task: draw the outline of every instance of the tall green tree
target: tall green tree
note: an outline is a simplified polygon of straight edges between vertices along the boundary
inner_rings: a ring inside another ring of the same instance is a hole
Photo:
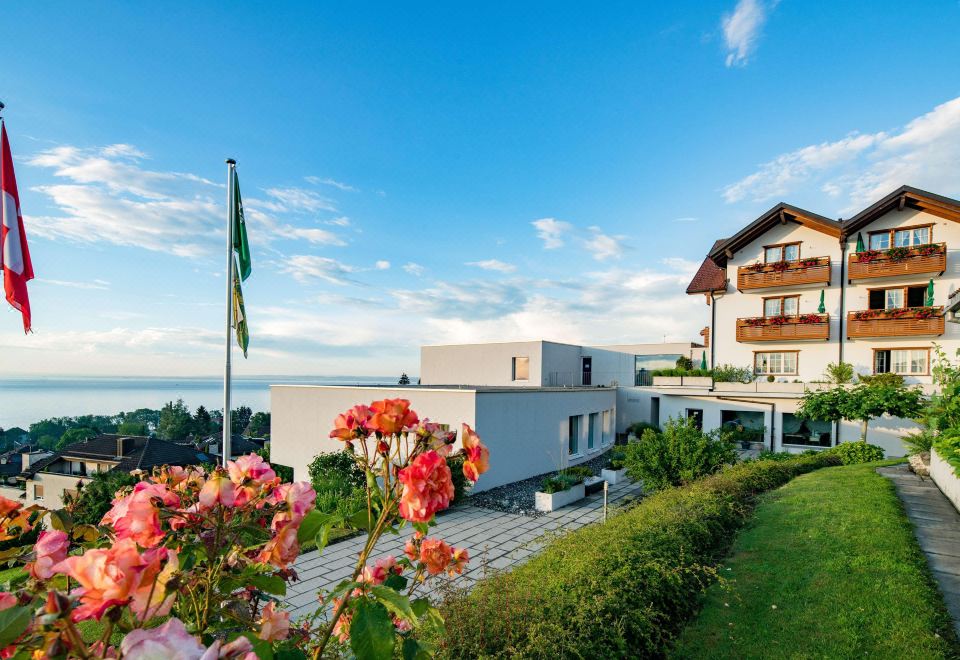
[[[252,415],[247,429],[249,434],[254,437],[262,437],[270,434],[271,416],[270,412],[257,412]]]
[[[196,433],[201,436],[205,436],[213,432],[213,425],[211,416],[209,412],[205,407],[201,405],[196,410],[193,416]]]
[[[60,450],[69,445],[87,440],[101,434],[95,429],[87,427],[80,427],[67,430],[61,437],[55,447],[56,450]]]
[[[117,427],[117,432],[119,435],[140,436],[145,436],[149,434],[147,423],[140,421],[130,420],[128,421],[122,421]]]
[[[239,434],[245,431],[250,423],[252,412],[251,408],[244,406],[240,406],[232,411],[231,416],[231,433],[235,434]]]
[[[164,405],[160,412],[158,431],[159,437],[166,440],[177,441],[185,440],[194,430],[194,419],[181,398],[175,402],[171,401]]]

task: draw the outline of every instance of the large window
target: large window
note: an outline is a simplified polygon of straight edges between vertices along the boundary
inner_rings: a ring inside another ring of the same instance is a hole
[[[879,250],[885,250],[891,247],[913,247],[930,243],[932,239],[932,226],[919,226],[899,229],[882,230],[870,233],[869,244],[870,249]]]
[[[784,315],[789,316],[794,316],[798,314],[799,304],[799,296],[781,296],[781,297],[764,298],[764,316],[768,317]]]
[[[765,263],[773,263],[783,261],[791,261],[799,259],[800,251],[800,243],[792,243],[790,244],[773,245],[765,247],[764,251]]]
[[[754,410],[721,410],[721,429],[734,434],[734,439],[739,441],[760,442],[764,440],[765,425],[763,412]]]
[[[929,349],[923,348],[912,348],[908,349],[883,349],[874,351],[874,373],[891,373],[905,375],[927,375],[929,371]]]
[[[794,351],[787,352],[759,352],[755,353],[755,372],[759,375],[797,375],[798,352]]]
[[[913,285],[879,289],[870,289],[868,293],[869,299],[869,310],[879,310],[909,307],[924,307],[927,288],[926,284]]]
[[[703,429],[703,409],[695,409],[689,408],[685,411],[688,419],[692,420],[695,427],[699,430]]]
[[[568,422],[568,453],[570,456],[579,454],[579,441],[582,416],[570,416]]]
[[[827,447],[831,446],[831,436],[832,424],[828,421],[802,419],[791,413],[783,413],[782,420],[781,440],[784,445],[818,446]]]
[[[512,380],[516,381],[521,380],[529,380],[529,357],[524,356],[522,357],[513,357],[512,376]]]
[[[596,434],[600,431],[599,422],[599,413],[590,413],[588,420],[588,425],[587,446],[588,450],[593,450],[596,445]]]
[[[602,431],[601,446],[608,446],[613,440],[613,410],[607,410],[603,412],[602,423]]]

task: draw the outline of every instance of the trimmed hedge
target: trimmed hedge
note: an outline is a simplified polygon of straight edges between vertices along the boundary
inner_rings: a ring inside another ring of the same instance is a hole
[[[716,579],[715,564],[727,553],[736,532],[749,516],[755,496],[814,469],[840,464],[836,456],[818,453],[781,461],[755,461],[739,464],[683,487],[667,488],[602,524],[591,525],[556,539],[538,556],[510,572],[479,580],[472,592],[455,591],[447,595],[442,608],[446,623],[446,637],[438,644],[446,657],[594,658],[663,657],[681,628],[699,610],[701,593]]]

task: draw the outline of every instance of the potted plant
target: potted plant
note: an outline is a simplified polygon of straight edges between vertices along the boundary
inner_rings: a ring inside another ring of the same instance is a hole
[[[601,477],[611,485],[615,485],[625,480],[626,476],[625,459],[627,454],[621,447],[615,447],[608,453],[609,459],[607,466],[601,470]]]
[[[769,318],[769,322],[773,325],[780,326],[784,325],[788,323],[790,319],[784,315],[780,315]]]
[[[535,507],[537,511],[550,512],[584,498],[585,494],[584,478],[582,473],[571,473],[569,468],[544,479],[541,486],[541,490],[535,493]]]
[[[804,324],[813,324],[820,323],[823,321],[822,317],[818,314],[804,314],[799,317],[799,323]]]
[[[879,257],[880,253],[878,250],[874,250],[866,250],[857,254],[856,253],[857,262],[866,264],[875,261]]]
[[[755,317],[753,318],[749,318],[745,320],[745,325],[752,327],[761,327],[765,325],[766,321],[765,317]]]
[[[914,315],[916,319],[928,319],[933,318],[939,315],[937,308],[929,307],[918,308]]]
[[[774,272],[781,273],[788,269],[790,265],[788,261],[779,261],[769,265]]]
[[[902,261],[910,255],[911,251],[908,247],[897,246],[890,248],[886,251],[886,255],[890,261],[896,263]]]
[[[819,258],[807,258],[799,261],[799,265],[804,268],[814,267],[820,265],[820,261]]]
[[[937,244],[926,244],[914,248],[917,253],[921,256],[930,256],[935,254],[939,254],[942,250],[944,246]]]

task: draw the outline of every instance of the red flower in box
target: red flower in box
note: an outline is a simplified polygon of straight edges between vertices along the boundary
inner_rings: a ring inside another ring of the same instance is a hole
[[[754,327],[761,327],[766,324],[766,319],[762,317],[757,317],[755,318],[748,318],[745,322],[747,326]]]
[[[800,260],[799,265],[804,268],[807,268],[820,265],[819,259],[815,258],[806,259]]]
[[[872,319],[877,316],[878,312],[874,310],[862,310],[854,313],[854,319],[859,321]]]
[[[860,263],[870,263],[874,261],[879,257],[880,253],[878,250],[866,250],[857,254],[857,261]]]
[[[920,256],[930,256],[936,254],[938,254],[942,251],[943,247],[942,245],[934,244],[927,244],[916,247],[915,250]]]
[[[759,262],[750,265],[746,267],[755,272],[762,272],[764,268],[764,264]]]
[[[929,319],[938,316],[938,309],[930,307],[925,307],[917,310],[915,314],[915,318],[920,319]]]
[[[822,317],[818,314],[804,314],[799,317],[799,323],[804,324],[814,324],[823,322]]]
[[[789,268],[789,262],[785,261],[780,261],[770,264],[771,268],[774,272],[783,272]]]
[[[770,318],[770,322],[772,325],[781,326],[789,322],[789,317],[781,315],[779,316],[775,316]]]
[[[885,311],[885,315],[890,318],[901,318],[907,315],[911,311],[907,308],[893,308]]]

